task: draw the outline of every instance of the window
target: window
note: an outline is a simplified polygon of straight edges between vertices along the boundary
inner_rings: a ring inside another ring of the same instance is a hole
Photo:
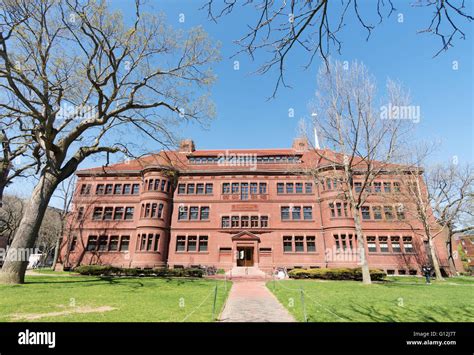
[[[209,218],[209,216],[210,208],[207,206],[203,207],[201,207],[201,220],[208,220]]]
[[[113,185],[111,184],[106,184],[105,189],[105,194],[108,195],[112,194],[113,190]]]
[[[131,192],[131,185],[129,184],[124,184],[123,187],[123,194],[125,195],[129,195]]]
[[[332,189],[331,186],[331,181],[328,177],[328,179],[326,179],[326,186],[327,190],[331,190]]]
[[[148,218],[150,215],[150,205],[148,202],[145,206],[144,217]]]
[[[284,236],[283,239],[283,251],[286,252],[291,252],[293,251],[292,244],[292,237],[290,236]]]
[[[370,207],[368,206],[363,206],[361,207],[362,219],[365,220],[370,220],[371,216],[370,215]]]
[[[284,183],[277,183],[277,193],[279,194],[283,194],[284,192]]]
[[[372,206],[372,210],[374,219],[377,220],[382,220],[382,210],[381,206]]]
[[[336,216],[335,214],[335,210],[334,203],[329,203],[329,207],[331,212],[331,217],[335,217]]]
[[[376,242],[376,238],[373,236],[368,236],[367,238],[367,242],[368,252],[376,252],[377,250]]]
[[[199,208],[197,206],[193,206],[191,207],[190,208],[190,220],[198,220],[199,218]]]
[[[403,244],[405,252],[413,252],[413,248],[412,237],[408,236],[404,236],[403,239]]]
[[[156,215],[157,211],[157,203],[153,203],[152,205],[151,203],[151,216],[153,219]]]
[[[161,202],[158,207],[157,219],[158,218],[162,218],[164,205]]]
[[[297,206],[299,207],[293,207],[292,210],[292,216],[293,220],[300,220],[301,218],[301,207]]]
[[[193,252],[197,250],[197,236],[190,236],[188,237],[187,250],[189,252]]]
[[[315,236],[307,236],[306,239],[306,248],[307,252],[314,252],[316,251]]]
[[[89,236],[87,246],[87,251],[95,251],[97,248],[97,236]]]
[[[196,186],[196,193],[199,194],[204,194],[204,184],[202,183],[198,183]]]
[[[404,206],[403,204],[399,204],[396,209],[397,217],[398,220],[405,220],[405,215]]]
[[[122,220],[124,215],[124,208],[122,207],[116,207],[114,213],[114,220]]]
[[[304,237],[302,236],[296,236],[295,239],[295,252],[304,252]]]
[[[393,236],[389,239],[391,240],[392,252],[401,252],[400,237],[398,236]]]
[[[311,183],[305,183],[305,193],[307,194],[311,194],[313,191],[313,184]]]
[[[351,234],[349,234],[348,237],[349,245],[349,247],[352,251],[354,248],[354,244],[353,237],[355,237]]]
[[[128,236],[122,236],[121,238],[120,247],[120,251],[123,252],[128,251],[129,249],[129,245],[130,237]]]
[[[292,183],[287,183],[286,186],[286,193],[290,194],[294,192],[294,184]]]
[[[400,183],[398,182],[393,182],[393,188],[395,193],[399,193],[400,191]]]
[[[258,184],[256,183],[251,183],[250,186],[250,194],[253,194],[254,195],[258,193]]]
[[[73,237],[70,244],[69,251],[71,252],[75,250],[77,245],[77,236],[73,236]]]
[[[391,182],[385,182],[383,183],[384,187],[384,192],[386,193],[390,193],[391,191]]]
[[[221,224],[222,228],[226,228],[230,227],[230,218],[227,216],[223,216],[221,220]]]
[[[232,194],[236,194],[239,193],[239,183],[232,183]]]
[[[360,182],[355,182],[354,184],[355,192],[359,193],[360,191],[361,193],[362,187],[362,183]]]
[[[343,203],[344,215],[346,217],[348,217],[349,216],[348,211],[348,205],[347,203]]]
[[[185,250],[186,241],[186,237],[184,236],[177,236],[176,249],[177,252],[184,252]]]
[[[239,216],[232,216],[231,219],[231,227],[234,228],[238,228],[239,226]]]
[[[295,186],[295,192],[298,193],[303,193],[303,183],[296,183]]]
[[[146,249],[147,251],[151,251],[153,247],[154,237],[154,235],[152,234],[148,234],[147,246]]]
[[[140,244],[139,249],[140,250],[142,251],[146,250],[147,239],[147,235],[146,234],[143,234],[139,235]]]
[[[108,250],[111,251],[116,251],[118,250],[119,242],[119,236],[114,235],[116,236],[111,236],[110,239],[109,246]]]
[[[340,203],[336,203],[337,217],[342,217],[342,204]]]
[[[241,199],[244,200],[248,200],[249,196],[249,188],[248,183],[242,183],[241,186]]]
[[[201,252],[207,252],[208,250],[208,237],[206,236],[200,236],[199,239],[199,247],[198,251]]]
[[[265,183],[260,183],[259,186],[259,193],[262,194],[266,194],[267,192],[267,184]]]
[[[91,186],[90,184],[82,184],[81,187],[80,191],[80,195],[88,195],[90,194],[90,190]]]
[[[158,179],[156,179],[154,185],[154,190],[158,191],[159,189],[160,184],[160,180]]]
[[[333,189],[337,189],[338,181],[336,178],[334,179],[333,180]]]
[[[251,228],[258,228],[259,222],[259,217],[257,216],[251,216],[251,221],[250,219],[251,223],[250,221],[251,225]]]
[[[159,249],[159,240],[160,236],[161,235],[157,234],[155,236],[155,241],[153,251],[157,252]]]
[[[343,251],[347,251],[347,243],[346,236],[345,234],[341,234],[340,237],[340,239]]]
[[[104,194],[104,185],[102,184],[98,184],[96,188],[96,193],[97,195],[101,195]]]
[[[249,217],[247,216],[242,216],[241,219],[241,227],[244,228],[248,228],[249,226]]]
[[[387,252],[389,251],[388,246],[388,237],[384,236],[379,236],[379,242],[380,252]]]
[[[133,184],[132,187],[132,194],[135,195],[139,194],[139,188],[140,190],[139,184]]]
[[[115,184],[114,187],[114,194],[117,194],[118,195],[122,193],[122,184]]]
[[[304,215],[304,219],[307,220],[312,220],[313,216],[312,215],[312,207],[310,206],[305,206],[304,208],[303,206]]]
[[[261,227],[264,228],[268,227],[268,216],[261,216],[260,221],[261,223]]]
[[[209,195],[209,194],[213,194],[213,184],[211,183],[206,183],[205,188],[205,193]]]
[[[82,220],[84,216],[84,207],[79,207],[77,217],[78,220]]]
[[[184,184],[178,184],[178,194],[185,194],[186,190],[186,185]]]
[[[387,220],[392,220],[394,218],[393,213],[393,207],[391,206],[384,206],[384,212],[386,221]]]
[[[166,190],[166,180],[161,180],[161,184],[160,189],[161,192],[165,192]]]
[[[93,220],[100,220],[102,219],[102,215],[103,209],[102,207],[95,207],[93,213]]]
[[[339,236],[337,235],[332,236],[334,237],[335,241],[336,252],[340,252],[341,250],[341,246],[339,238]]]
[[[179,206],[178,220],[187,220],[188,218],[188,207],[184,206]]]
[[[187,194],[194,194],[195,190],[195,184],[188,184],[187,187]]]
[[[377,193],[381,193],[382,189],[381,182],[374,182],[374,192]]]
[[[230,192],[230,183],[223,183],[222,188],[222,193],[225,194],[229,194]]]
[[[281,207],[281,219],[284,220],[289,220],[290,218],[290,208],[288,207]]]
[[[98,250],[101,251],[107,251],[108,237],[106,236],[101,236],[99,237]]]
[[[134,211],[134,207],[126,207],[125,212],[125,220],[133,220]]]

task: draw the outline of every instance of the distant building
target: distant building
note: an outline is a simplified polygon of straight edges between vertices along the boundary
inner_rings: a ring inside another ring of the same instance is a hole
[[[172,268],[204,265],[228,270],[238,267],[255,267],[267,272],[279,266],[287,268],[358,267],[357,241],[351,209],[340,197],[340,181],[334,177],[334,169],[320,156],[326,154],[338,155],[328,150],[312,150],[305,139],[295,139],[292,149],[196,150],[192,140],[182,141],[178,151],[165,151],[139,159],[108,166],[78,171],[77,189],[70,221],[71,232],[63,240],[60,260],[67,268],[79,264],[108,264],[125,267],[149,268],[167,266]],[[374,193],[367,201],[361,214],[370,268],[380,268],[391,274],[420,274],[420,266],[428,260],[421,226],[415,230],[405,222],[406,216],[385,196],[399,193],[400,185],[397,176],[388,174],[374,182]],[[447,274],[449,269],[444,242],[435,240],[441,266]],[[304,172],[313,167],[320,169],[318,181]]]
[[[460,246],[462,250],[464,255],[458,255],[457,259],[461,261],[463,265],[462,265],[465,270],[461,270],[457,267],[458,271],[464,271],[474,273],[474,231],[470,231],[462,234],[455,234],[454,237],[456,246]],[[464,260],[461,259],[464,258]]]

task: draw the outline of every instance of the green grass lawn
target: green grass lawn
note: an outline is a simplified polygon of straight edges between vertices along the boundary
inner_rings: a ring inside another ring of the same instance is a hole
[[[75,322],[89,321],[96,322],[211,322],[214,297],[214,287],[218,285],[216,314],[221,311],[231,286],[230,282],[208,280],[204,279],[128,278],[112,278],[80,276],[27,276],[25,285],[0,285],[0,322],[16,321]]]
[[[274,293],[279,300],[295,317],[299,321],[304,321],[301,293],[300,289],[304,289],[304,300],[308,321],[313,322],[462,322],[474,322],[474,278],[464,277],[451,278],[441,282],[434,281],[431,285],[425,285],[424,279],[415,277],[390,277],[386,282],[369,285],[364,285],[359,282],[351,281],[285,280],[267,283],[267,287]]]

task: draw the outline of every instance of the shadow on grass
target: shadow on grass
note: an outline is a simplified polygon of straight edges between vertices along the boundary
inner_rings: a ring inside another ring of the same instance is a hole
[[[424,306],[421,310],[420,308],[392,306],[392,307],[388,315],[385,307],[383,314],[376,306],[370,305],[358,304],[350,305],[350,309],[356,314],[354,316],[348,317],[345,315],[340,315],[352,322],[360,322],[361,316],[365,317],[371,321],[376,322],[438,322],[442,321],[447,322],[459,322],[461,317],[471,313],[471,310],[465,306],[456,308],[456,311],[447,307],[433,306]],[[407,312],[411,316],[407,317]]]

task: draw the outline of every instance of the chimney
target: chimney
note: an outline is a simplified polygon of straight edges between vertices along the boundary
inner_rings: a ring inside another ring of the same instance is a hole
[[[298,138],[294,139],[292,147],[295,151],[301,152],[308,151],[309,149],[309,144],[307,139],[303,137]]]
[[[195,151],[195,145],[193,140],[189,139],[184,139],[186,140],[181,140],[179,146],[179,152],[184,153],[191,153]]]

